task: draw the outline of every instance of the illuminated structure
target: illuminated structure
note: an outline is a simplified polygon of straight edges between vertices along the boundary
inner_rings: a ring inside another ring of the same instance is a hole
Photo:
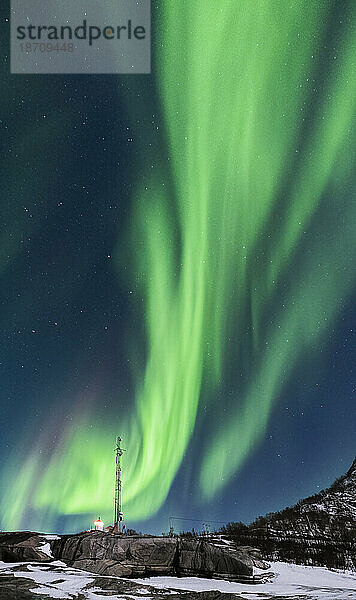
[[[99,516],[97,520],[94,523],[94,529],[100,531],[104,531],[104,523]]]

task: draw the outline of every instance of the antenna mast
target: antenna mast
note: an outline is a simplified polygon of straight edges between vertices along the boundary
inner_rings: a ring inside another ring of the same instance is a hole
[[[123,515],[122,508],[122,491],[121,468],[121,457],[123,453],[124,449],[121,448],[121,444],[122,438],[118,436],[117,438],[116,451],[116,470],[115,493],[115,499],[114,522],[114,532],[121,533],[121,523]]]

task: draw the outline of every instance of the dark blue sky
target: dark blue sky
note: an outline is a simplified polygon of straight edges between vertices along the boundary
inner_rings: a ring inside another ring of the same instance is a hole
[[[12,484],[12,474],[5,466],[23,460],[37,437],[49,427],[53,428],[51,442],[54,446],[62,428],[73,419],[73,398],[79,398],[82,408],[96,393],[106,400],[96,404],[96,418],[105,420],[132,407],[136,388],[126,359],[136,354],[138,369],[142,369],[146,358],[144,321],[138,299],[127,294],[132,279],[123,266],[119,273],[114,263],[119,253],[125,266],[127,230],[132,226],[134,191],[153,159],[166,160],[167,144],[155,72],[150,76],[10,76],[7,46],[8,23],[2,22],[1,63],[2,94],[0,119],[2,168],[1,173],[1,207],[0,304],[1,308],[0,401],[0,451],[2,470],[0,495]],[[301,357],[275,405],[264,437],[229,484],[210,502],[201,503],[195,493],[200,449],[208,445],[211,431],[224,425],[218,420],[197,419],[196,429],[165,504],[156,516],[146,522],[128,524],[142,530],[162,530],[167,527],[169,515],[205,520],[249,522],[260,514],[280,509],[325,487],[348,469],[355,455],[355,370],[354,296],[347,298],[314,357]],[[219,403],[229,408],[235,391],[235,365],[232,358],[219,391]],[[352,186],[341,191],[340,204],[349,203]],[[181,527],[194,527],[194,521]],[[30,520],[21,527],[32,527]],[[51,448],[43,449],[50,456]]]

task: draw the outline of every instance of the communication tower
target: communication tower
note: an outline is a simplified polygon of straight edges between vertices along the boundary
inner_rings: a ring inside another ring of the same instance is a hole
[[[114,533],[121,533],[121,523],[123,519],[122,504],[122,490],[121,467],[121,457],[124,451],[121,447],[122,438],[118,436],[116,446],[116,469],[115,492],[115,498],[114,521]]]

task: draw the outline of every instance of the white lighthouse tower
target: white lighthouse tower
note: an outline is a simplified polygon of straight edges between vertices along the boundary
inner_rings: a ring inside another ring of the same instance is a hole
[[[99,516],[97,520],[94,523],[94,529],[100,531],[104,531],[104,523]]]

